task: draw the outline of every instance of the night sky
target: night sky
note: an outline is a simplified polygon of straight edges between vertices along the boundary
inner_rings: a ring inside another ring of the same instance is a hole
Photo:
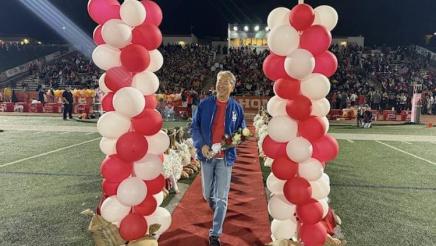
[[[305,2],[315,7],[324,4],[334,7],[339,13],[339,24],[333,32],[333,36],[346,36],[361,35],[366,38],[366,44],[375,45],[419,44],[423,42],[425,34],[436,33],[436,0],[306,0]],[[297,0],[289,1],[246,0],[159,0],[158,2],[164,13],[164,20],[161,27],[164,34],[189,34],[192,27],[194,33],[201,38],[212,36],[226,38],[228,23],[255,24],[266,23],[267,15],[272,9],[282,6],[290,8],[298,2]],[[61,38],[45,24],[16,0],[1,0],[0,13],[0,34],[4,35],[15,34],[25,34],[45,42],[64,42]],[[96,24],[89,18],[86,9],[88,0],[50,0],[67,16],[87,33],[91,34]]]

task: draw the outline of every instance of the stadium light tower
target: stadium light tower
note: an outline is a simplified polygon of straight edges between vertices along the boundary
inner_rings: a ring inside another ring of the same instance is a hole
[[[249,27],[247,26],[248,25],[244,26],[244,31],[248,32],[249,31]]]
[[[66,16],[57,8],[47,0],[19,0],[23,5],[35,14],[55,31],[69,43],[86,56],[90,58],[93,51],[95,47],[93,40],[82,30]]]
[[[238,31],[238,27],[236,26],[234,26],[233,29],[234,31]]]
[[[258,32],[260,28],[259,25],[256,25],[254,28],[255,31]]]

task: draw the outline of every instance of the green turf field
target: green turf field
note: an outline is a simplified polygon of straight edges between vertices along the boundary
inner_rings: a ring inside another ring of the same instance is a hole
[[[79,214],[85,209],[95,207],[99,200],[100,188],[99,165],[104,156],[99,151],[98,144],[99,138],[98,134],[89,130],[96,125],[63,120],[57,118],[0,116],[0,129],[10,129],[0,134],[0,184],[2,188],[0,194],[0,245],[92,245],[91,238],[86,230],[90,219]],[[333,207],[343,220],[342,229],[350,245],[393,245],[427,246],[436,245],[436,144],[431,142],[376,141],[340,140],[341,153],[337,160],[329,164],[326,172],[330,175],[332,184],[331,198]],[[436,136],[435,128],[429,130],[423,126],[382,126],[367,130],[341,126],[332,126],[330,131],[336,133],[413,135],[422,136]],[[185,122],[177,123],[167,123],[165,127],[184,126]]]

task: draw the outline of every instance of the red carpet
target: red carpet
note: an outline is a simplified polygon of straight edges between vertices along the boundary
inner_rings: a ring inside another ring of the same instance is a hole
[[[229,204],[222,236],[220,237],[222,245],[231,246],[237,245],[242,246],[264,245],[271,241],[270,234],[270,226],[267,208],[267,203],[258,156],[257,144],[255,138],[251,138],[238,147],[238,158],[233,168],[231,188],[229,196]],[[160,237],[159,241],[159,245],[166,246],[208,246],[208,232],[211,226],[212,218],[212,213],[202,196],[201,179],[199,175],[186,192],[180,203],[173,213],[173,222],[169,230]]]

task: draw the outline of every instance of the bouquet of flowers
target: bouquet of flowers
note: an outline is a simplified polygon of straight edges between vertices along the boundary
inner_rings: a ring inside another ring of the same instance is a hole
[[[233,148],[245,141],[246,139],[252,135],[249,129],[248,128],[244,128],[244,129],[240,128],[232,135],[225,134],[221,142],[222,143],[217,143],[212,145],[212,149],[213,155],[212,157],[219,153],[219,152],[227,150],[231,148]]]

